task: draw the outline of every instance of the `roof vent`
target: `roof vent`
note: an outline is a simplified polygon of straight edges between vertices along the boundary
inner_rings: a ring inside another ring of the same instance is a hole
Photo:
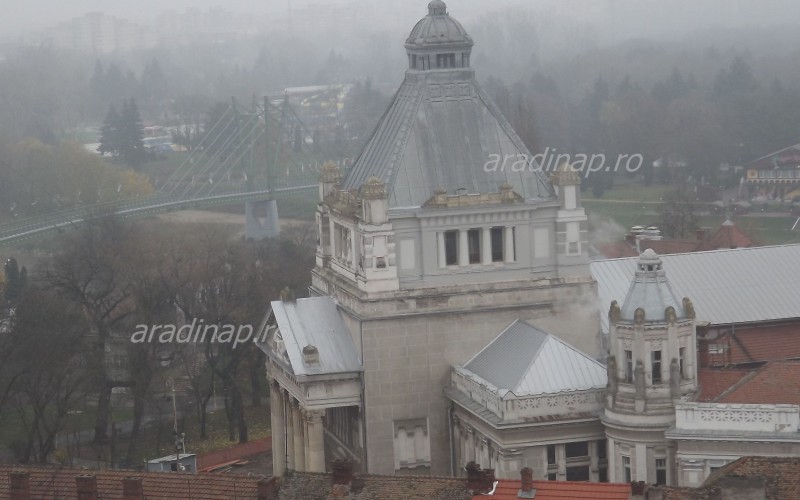
[[[314,365],[319,364],[319,352],[316,346],[311,345],[307,345],[302,349],[303,356],[303,360],[304,364],[309,365]]]

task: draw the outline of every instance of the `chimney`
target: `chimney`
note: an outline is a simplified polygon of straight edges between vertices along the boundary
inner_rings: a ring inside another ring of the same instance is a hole
[[[706,229],[704,228],[700,228],[696,229],[696,239],[699,241],[704,241],[706,238]]]
[[[278,500],[279,486],[277,475],[271,477],[262,479],[257,482],[257,500]]]
[[[521,481],[521,487],[518,493],[518,498],[527,499],[533,499],[536,495],[536,491],[533,485],[533,471],[530,467],[525,467],[520,471]]]
[[[143,500],[144,498],[142,482],[142,477],[127,477],[122,479],[123,500]]]
[[[20,471],[9,471],[9,488],[10,500],[30,500],[30,475],[28,472]]]
[[[493,490],[495,480],[494,469],[481,469],[479,465],[474,462],[469,462],[466,467],[467,473],[467,488],[472,490],[477,493],[487,493]]]
[[[346,459],[334,460],[332,463],[332,469],[333,475],[332,479],[334,485],[350,485],[353,478],[353,464],[352,460]]]
[[[82,474],[75,477],[77,492],[77,500],[97,500],[98,496],[96,478],[94,475]]]

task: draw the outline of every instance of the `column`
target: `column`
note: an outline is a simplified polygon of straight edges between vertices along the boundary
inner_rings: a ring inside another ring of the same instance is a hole
[[[299,401],[294,400],[291,406],[291,414],[293,422],[294,436],[293,440],[294,448],[295,470],[300,471],[305,471],[305,451],[304,424],[299,405]]]
[[[308,432],[308,442],[307,471],[324,473],[326,469],[325,465],[323,419],[323,412],[318,410],[313,411],[308,411],[306,415],[306,420]]]
[[[588,443],[590,462],[590,481],[595,482],[599,482],[599,469],[598,446],[598,442],[593,440]]]
[[[459,250],[458,254],[459,266],[465,267],[469,265],[468,231],[461,228],[459,231]]]
[[[280,387],[278,383],[273,381],[270,387],[270,401],[272,440],[273,476],[284,476],[286,469],[285,430],[285,425],[283,411],[283,400]]]
[[[293,398],[287,392],[284,400],[287,440],[286,438],[287,458],[287,470],[296,470],[296,459],[294,441],[295,432],[294,429],[294,421],[292,409],[293,405]]]
[[[436,236],[437,238],[438,260],[438,264],[440,268],[445,268],[447,264],[446,261],[446,257],[445,238],[443,232],[437,232]]]
[[[465,464],[476,460],[476,449],[475,432],[474,428],[469,427],[467,430],[466,448],[465,459]]]
[[[459,475],[459,471],[463,465],[461,461],[461,452],[462,448],[460,423],[454,415],[452,419],[453,437],[453,468],[457,478]]]
[[[635,467],[635,473],[633,479],[635,481],[648,481],[648,473],[647,446],[644,444],[636,444],[635,447]]]
[[[491,234],[491,228],[485,227],[481,229],[482,240],[481,249],[482,265],[490,265],[492,262]]]
[[[504,259],[506,263],[510,263],[515,261],[514,234],[514,227],[504,227]]]
[[[618,474],[616,467],[616,462],[617,456],[616,449],[616,445],[615,441],[611,438],[607,438],[606,452],[608,463],[608,476],[609,482],[621,482],[621,474]]]

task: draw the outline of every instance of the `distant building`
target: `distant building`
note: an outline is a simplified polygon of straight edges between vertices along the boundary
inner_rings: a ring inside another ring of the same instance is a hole
[[[755,160],[745,166],[747,183],[751,188],[751,196],[780,200],[787,199],[791,201],[796,197],[800,197],[800,144],[796,144],[786,148],[773,152]]]

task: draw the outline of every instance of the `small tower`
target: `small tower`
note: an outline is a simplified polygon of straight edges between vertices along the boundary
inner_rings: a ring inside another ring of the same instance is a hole
[[[557,227],[557,251],[559,263],[559,274],[563,276],[581,273],[588,260],[588,243],[587,239],[588,229],[588,219],[580,200],[580,173],[576,171],[567,163],[562,163],[551,177],[551,181],[560,203],[556,221]]]
[[[362,258],[359,265],[358,282],[358,287],[368,292],[399,290],[396,260],[394,232],[388,216],[388,202],[389,196],[386,184],[376,177],[372,177],[361,187],[360,194],[362,214],[357,228],[362,246],[361,251]]]
[[[653,484],[672,484],[677,471],[673,470],[674,447],[663,434],[675,422],[675,404],[697,390],[696,338],[694,309],[689,299],[678,300],[668,282],[659,256],[651,249],[646,249],[639,258],[634,279],[621,308],[617,301],[612,302],[609,312],[609,327],[608,386],[605,409],[602,417],[608,440],[610,478],[612,482],[642,481]]]

